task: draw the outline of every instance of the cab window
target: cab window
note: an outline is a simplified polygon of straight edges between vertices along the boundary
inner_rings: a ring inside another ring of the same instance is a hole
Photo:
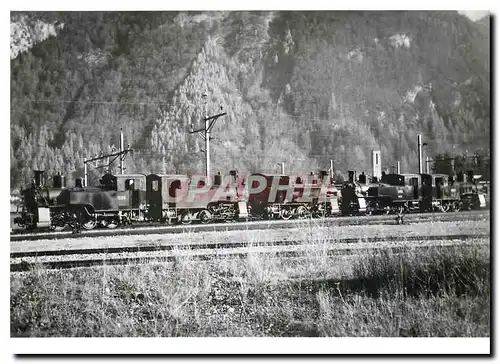
[[[128,190],[133,190],[134,188],[134,183],[135,183],[134,179],[126,179],[125,182],[125,189]]]

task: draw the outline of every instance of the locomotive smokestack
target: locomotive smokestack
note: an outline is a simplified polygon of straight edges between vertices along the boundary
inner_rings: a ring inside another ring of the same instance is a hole
[[[231,170],[229,171],[230,175],[231,177],[232,175],[232,182],[235,183],[237,179],[237,170]]]
[[[36,170],[35,172],[34,170],[35,178],[35,186],[38,187],[42,187],[42,186],[44,183],[44,171],[42,170]]]
[[[366,184],[366,176],[364,172],[363,172],[359,175],[358,180],[358,182],[361,184]]]
[[[356,172],[352,171],[348,171],[349,178],[349,182],[352,183],[354,183],[354,178],[355,180],[354,173]]]
[[[61,174],[59,171],[58,174],[53,176],[53,187],[56,188],[65,188],[66,186],[65,176],[61,175]]]

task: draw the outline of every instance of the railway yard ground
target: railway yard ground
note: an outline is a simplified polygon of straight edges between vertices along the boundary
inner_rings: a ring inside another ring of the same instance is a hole
[[[303,220],[291,222],[285,226],[262,226],[232,230],[224,227],[198,231],[196,227],[185,227],[182,233],[151,232],[147,235],[75,236],[51,239],[11,241],[11,337],[17,337],[198,336],[429,336],[490,337],[490,216],[485,211],[472,213],[458,221],[415,221],[403,224],[332,225],[322,220]]]

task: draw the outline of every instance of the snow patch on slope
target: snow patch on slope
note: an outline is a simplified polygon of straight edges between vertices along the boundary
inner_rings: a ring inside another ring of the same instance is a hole
[[[407,102],[414,103],[415,101],[415,99],[419,92],[423,90],[423,87],[419,85],[417,85],[411,90],[407,91],[406,96],[405,94],[404,101]]]
[[[356,48],[347,53],[347,59],[350,60],[357,61],[361,63],[363,59],[364,54],[363,53],[359,48]]]
[[[193,15],[188,12],[181,12],[176,18],[176,20],[181,27],[183,27],[187,24],[198,24],[206,22],[211,25],[213,21],[218,21],[224,19],[228,15],[227,12],[221,11],[216,11],[214,12],[204,12],[200,14],[195,14]]]
[[[410,48],[411,42],[410,38],[405,34],[399,33],[401,34],[396,34],[388,38],[392,46],[396,48],[403,48],[401,47],[408,49]]]
[[[39,20],[38,20],[32,25],[28,24],[26,16],[22,16],[18,21],[11,22],[10,27],[10,47],[11,59],[16,58],[19,54],[28,50],[36,44],[46,39],[51,36],[56,36],[58,31],[64,27],[64,24],[57,25],[45,23]]]

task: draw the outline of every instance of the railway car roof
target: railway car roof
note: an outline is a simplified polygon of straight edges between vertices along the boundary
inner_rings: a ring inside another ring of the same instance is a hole
[[[188,176],[181,174],[155,174],[153,173],[146,176],[155,176],[161,178],[182,178],[180,177],[184,178]]]
[[[283,174],[277,174],[261,173],[253,173],[250,175],[261,175],[265,177],[277,177],[275,176],[284,177],[289,177],[289,175]]]
[[[420,175],[416,173],[403,173],[405,174],[401,174],[401,176],[408,177],[415,177]]]
[[[388,173],[381,177],[387,176],[385,177],[389,176],[406,177],[416,177],[420,175],[416,173],[403,173],[399,174],[395,173]]]
[[[120,178],[146,178],[146,175],[140,174],[122,174],[124,175],[119,174],[118,175],[114,175],[115,177]]]

